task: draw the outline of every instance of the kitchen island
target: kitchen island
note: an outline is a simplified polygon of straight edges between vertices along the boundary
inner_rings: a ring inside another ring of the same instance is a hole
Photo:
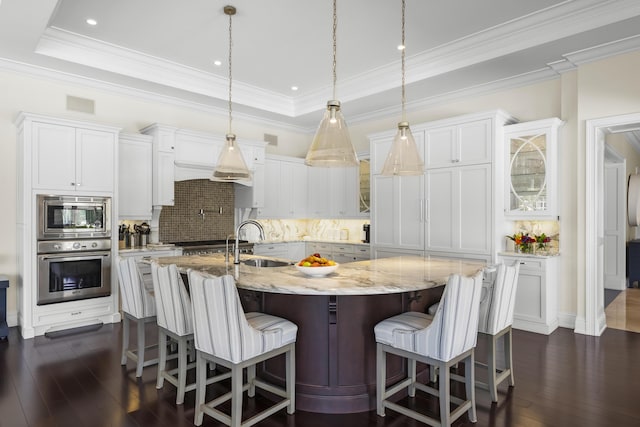
[[[305,276],[292,265],[281,267],[263,268],[225,262],[223,255],[190,256],[158,258],[160,264],[176,264],[182,272],[194,269],[214,275],[234,275],[245,311],[260,311],[288,319],[299,325],[296,347],[296,408],[305,411],[327,413],[344,413],[368,411],[375,408],[375,340],[373,328],[379,321],[406,311],[425,311],[430,304],[438,300],[449,275],[454,274],[473,275],[484,267],[484,263],[442,258],[404,256],[341,264],[336,272],[321,278]],[[266,362],[259,374],[272,381],[284,382],[284,364],[278,360]],[[388,378],[393,382],[403,377],[406,368],[398,358],[389,357],[387,363]]]

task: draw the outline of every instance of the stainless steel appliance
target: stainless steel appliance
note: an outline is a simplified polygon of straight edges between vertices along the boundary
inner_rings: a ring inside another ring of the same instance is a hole
[[[38,219],[37,236],[38,240],[106,238],[111,237],[111,198],[102,197],[61,196],[43,195],[37,195]]]
[[[107,296],[111,294],[111,239],[95,239],[93,240],[50,240],[38,242],[38,293],[37,304],[41,305],[60,302]]]
[[[226,240],[207,240],[205,241],[196,241],[174,242],[175,246],[182,247],[182,254],[186,256],[193,255],[197,255],[217,253],[224,253],[226,245]],[[253,254],[253,244],[245,240],[241,240],[239,243],[239,247],[240,253],[247,254]],[[231,246],[231,241],[230,242],[230,248]]]

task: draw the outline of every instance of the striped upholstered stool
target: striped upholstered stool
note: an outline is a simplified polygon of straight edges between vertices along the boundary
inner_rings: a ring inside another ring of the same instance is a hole
[[[157,320],[159,335],[159,357],[156,389],[163,388],[165,378],[177,388],[176,404],[183,404],[185,392],[195,389],[195,383],[186,385],[187,370],[195,366],[195,363],[188,364],[188,350],[189,344],[193,339],[193,325],[190,296],[175,265],[161,266],[153,261],[151,265],[152,278],[155,294],[157,314]],[[166,366],[167,358],[167,342],[168,338],[176,342],[178,349],[178,369],[167,370]]]
[[[119,257],[117,264],[118,281],[119,285],[123,315],[122,344],[122,351],[121,364],[126,365],[128,358],[136,362],[136,377],[142,377],[143,367],[158,364],[158,358],[145,360],[145,349],[156,347],[156,345],[146,346],[145,323],[156,323],[156,308],[153,290],[145,287],[144,281],[135,259]],[[137,335],[137,344],[135,349],[129,347],[131,320],[136,321]]]
[[[427,424],[448,426],[467,410],[470,422],[476,422],[474,375],[474,349],[476,344],[480,298],[482,283],[482,271],[473,277],[451,276],[446,286],[438,309],[433,317],[423,313],[409,312],[392,317],[377,324],[374,329],[377,346],[377,388],[376,395],[378,416],[385,416],[385,407]],[[436,419],[393,402],[389,398],[398,392],[408,388],[409,397],[414,397],[416,389],[439,397],[440,417]],[[394,354],[408,359],[408,376],[387,389],[386,380],[386,353]],[[465,374],[464,379],[466,395],[465,400],[450,396],[450,367],[460,362],[465,362]],[[438,368],[441,373],[437,390],[416,381],[416,361],[430,365],[430,369]],[[450,401],[458,406],[451,412]]]
[[[295,412],[295,345],[297,334],[297,326],[288,320],[261,313],[244,313],[233,277],[229,275],[217,277],[189,271],[189,283],[192,299],[195,333],[195,343],[197,352],[196,401],[194,424],[201,425],[206,414],[229,426],[251,425],[286,407],[289,415]],[[211,361],[231,369],[231,392],[205,403],[206,385],[206,361]],[[242,422],[242,398],[244,390],[248,390],[248,396],[253,398],[256,386],[284,398],[272,406]],[[285,389],[265,382],[256,377],[256,364],[285,353],[286,372]],[[220,404],[231,399],[231,412],[230,416],[216,408]],[[243,383],[243,368],[247,368],[247,383]]]

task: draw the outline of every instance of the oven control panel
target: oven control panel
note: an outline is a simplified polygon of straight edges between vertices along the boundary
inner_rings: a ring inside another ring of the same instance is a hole
[[[111,249],[111,239],[97,239],[91,240],[58,240],[38,241],[38,253],[48,253],[71,252],[98,251],[108,250]]]

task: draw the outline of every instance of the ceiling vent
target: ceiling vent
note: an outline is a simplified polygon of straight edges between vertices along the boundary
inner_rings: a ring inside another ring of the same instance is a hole
[[[265,132],[264,137],[264,141],[268,143],[268,145],[275,146],[279,145],[278,144],[278,139],[277,135],[266,134]]]
[[[95,101],[90,99],[83,98],[67,95],[66,104],[67,110],[72,111],[80,112],[90,114],[95,114]]]

